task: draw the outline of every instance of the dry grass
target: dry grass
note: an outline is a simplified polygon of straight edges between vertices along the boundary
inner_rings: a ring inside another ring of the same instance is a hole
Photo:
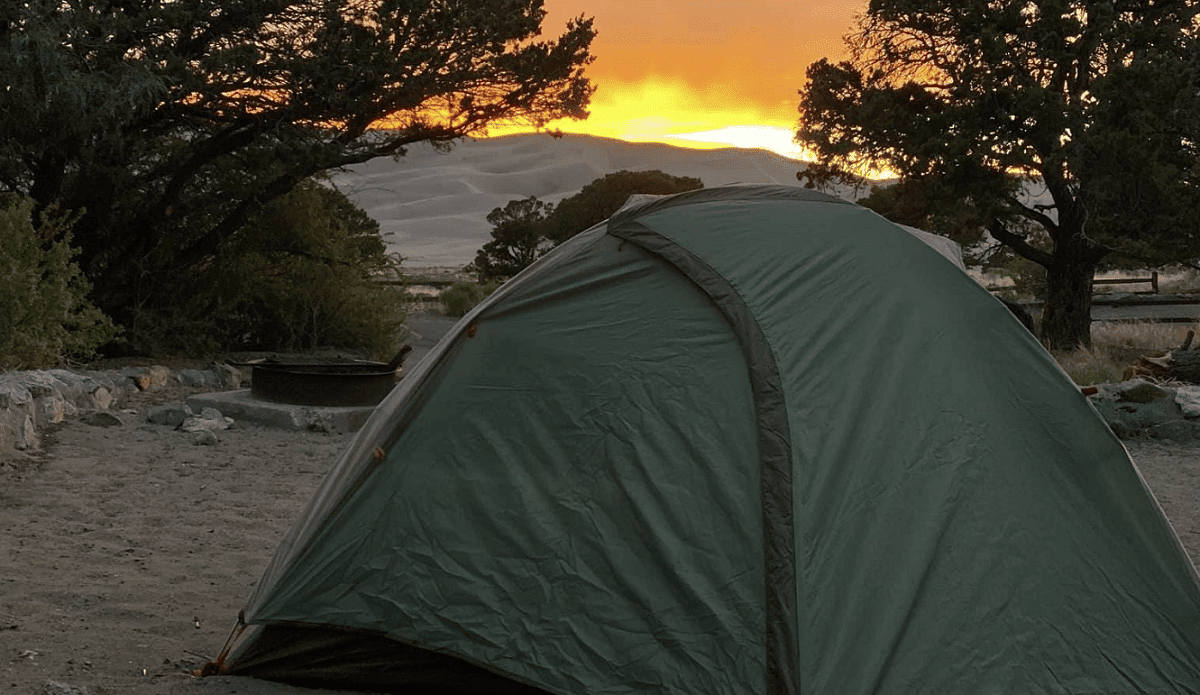
[[[1136,322],[1095,322],[1092,332],[1092,347],[1088,349],[1081,348],[1071,352],[1061,352],[1054,355],[1058,362],[1077,384],[1083,385],[1116,382],[1121,380],[1125,368],[1143,355],[1176,349],[1184,342],[1188,329],[1196,329],[1195,325],[1174,323]]]
[[[1183,342],[1189,329],[1200,331],[1200,327],[1183,323],[1123,322],[1112,321],[1092,323],[1092,348],[1053,353],[1056,359],[1078,385],[1119,382],[1126,368],[1140,356],[1177,349]],[[1159,294],[1200,294],[1200,271],[1179,267],[1159,269]],[[1144,292],[1151,288],[1148,284],[1111,285],[1097,284],[1094,289],[1097,293]],[[1105,278],[1144,278],[1150,276],[1151,270],[1115,271],[1102,273]]]
[[[1160,273],[1159,282],[1159,292],[1167,294],[1177,293],[1182,294],[1195,293],[1200,286],[1200,271],[1189,269],[1181,269],[1179,270]]]
[[[1181,267],[1169,267],[1158,271],[1158,290],[1160,294],[1195,293],[1200,286],[1200,271]],[[1149,282],[1133,284],[1113,284],[1097,283],[1094,287],[1095,293],[1102,294],[1138,292],[1150,292],[1151,286]],[[1098,274],[1104,278],[1114,278],[1137,279],[1149,278],[1153,270],[1108,271]]]

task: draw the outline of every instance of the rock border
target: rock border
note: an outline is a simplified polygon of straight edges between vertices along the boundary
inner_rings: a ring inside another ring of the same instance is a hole
[[[94,417],[98,413],[107,413],[133,393],[161,388],[171,383],[197,388],[230,389],[240,388],[243,380],[241,372],[230,365],[216,364],[204,369],[183,369],[174,372],[166,366],[131,367],[117,370],[81,371],[62,369],[0,372],[0,456],[22,456],[40,451],[46,429],[71,417]]]
[[[43,435],[49,427],[74,416],[99,421],[116,405],[134,393],[165,387],[171,383],[193,388],[227,391],[241,388],[245,379],[239,370],[227,364],[214,364],[207,368],[189,368],[176,371],[161,365],[98,371],[76,371],[64,369],[0,372],[0,456],[23,456],[41,451]],[[1146,438],[1182,442],[1200,440],[1200,385],[1155,383],[1144,379],[1133,379],[1117,383],[1099,384],[1083,388],[1088,400],[1117,436],[1122,439]],[[197,413],[184,413],[185,406],[179,405],[181,420]],[[156,413],[150,421],[164,416]]]
[[[1117,436],[1122,439],[1138,439],[1145,438],[1183,442],[1190,442],[1200,438],[1200,385],[1177,383],[1158,383],[1138,378],[1112,384],[1101,384],[1083,388],[1093,406]]]

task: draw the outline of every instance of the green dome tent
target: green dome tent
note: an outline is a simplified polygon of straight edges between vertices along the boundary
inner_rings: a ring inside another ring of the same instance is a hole
[[[1200,693],[1200,583],[1180,543],[1125,451],[1075,386],[1008,310],[951,263],[906,232],[864,208],[805,189],[775,185],[704,189],[634,204],[554,250],[467,315],[379,406],[282,543],[239,619],[244,630],[220,671],[315,685],[436,692],[775,694]]]

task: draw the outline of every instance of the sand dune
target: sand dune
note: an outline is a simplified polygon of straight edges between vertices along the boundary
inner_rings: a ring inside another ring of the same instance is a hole
[[[425,145],[413,146],[403,158],[374,160],[334,176],[333,181],[378,222],[390,250],[401,254],[409,266],[461,266],[473,261],[476,252],[490,237],[486,214],[512,200],[533,195],[546,202],[559,202],[592,181],[614,171],[660,170],[672,175],[699,177],[707,187],[731,183],[797,183],[796,174],[805,164],[768,151],[739,149],[695,150],[654,143],[630,143],[613,139],[576,135],[554,138],[541,133],[462,141],[447,153]]]

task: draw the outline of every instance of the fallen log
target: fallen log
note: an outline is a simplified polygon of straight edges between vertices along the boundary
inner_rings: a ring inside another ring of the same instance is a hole
[[[1190,350],[1195,336],[1195,330],[1188,330],[1185,339],[1179,348],[1171,351],[1150,353],[1139,357],[1123,371],[1122,382],[1135,378],[1147,378],[1157,380],[1172,380],[1191,383],[1200,383],[1200,349]]]
[[[1191,350],[1187,351],[1175,351],[1169,355],[1168,373],[1170,378],[1190,383],[1200,383],[1200,350]]]
[[[1196,334],[1196,330],[1188,330],[1187,336],[1183,338],[1183,344],[1172,352],[1155,352],[1142,355],[1124,370],[1121,381],[1127,382],[1131,379],[1155,379],[1159,381],[1167,380],[1200,384],[1200,349],[1190,349]]]
[[[1135,361],[1124,369],[1121,380],[1126,381],[1139,378],[1158,381],[1169,378],[1171,353],[1156,352],[1138,357]]]

